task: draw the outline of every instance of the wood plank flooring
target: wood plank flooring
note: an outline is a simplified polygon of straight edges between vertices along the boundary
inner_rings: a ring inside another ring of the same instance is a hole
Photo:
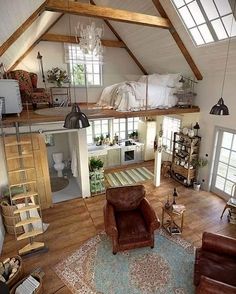
[[[53,266],[62,259],[75,250],[86,240],[96,234],[104,228],[103,223],[103,206],[105,202],[105,196],[101,195],[86,199],[76,199],[56,204],[52,207],[43,211],[43,221],[50,224],[49,228],[44,234],[44,240],[49,249],[48,253],[43,253],[24,258],[25,274],[40,266],[45,273],[44,282],[44,294],[51,294],[53,293],[66,294],[70,293],[69,289],[62,283],[53,270]],[[196,192],[191,189],[187,189],[172,179],[167,178],[163,178],[160,187],[156,188],[150,179],[144,183],[148,197],[157,214],[161,219],[161,208],[168,196],[172,196],[173,188],[177,187],[178,194],[177,203],[185,204],[186,208],[184,223],[183,238],[191,242],[196,246],[200,246],[202,233],[204,231],[208,231],[222,234],[236,238],[236,225],[229,224],[225,214],[222,220],[220,218],[225,202],[214,194],[202,191]],[[17,254],[17,246],[13,235],[6,235],[1,258]],[[153,161],[144,164],[149,170],[153,172]]]

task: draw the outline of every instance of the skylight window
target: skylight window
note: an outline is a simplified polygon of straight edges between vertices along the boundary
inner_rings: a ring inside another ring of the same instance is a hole
[[[175,7],[183,21],[192,38],[194,42],[197,46],[215,42],[236,36],[236,25],[235,18],[233,15],[231,6],[229,0],[172,0]]]

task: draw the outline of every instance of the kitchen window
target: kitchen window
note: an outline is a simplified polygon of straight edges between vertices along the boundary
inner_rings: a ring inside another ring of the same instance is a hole
[[[163,130],[162,143],[163,145],[167,146],[166,152],[171,153],[172,153],[173,144],[174,132],[178,132],[180,131],[181,121],[180,119],[168,116],[164,116],[163,121],[163,127],[162,125]]]

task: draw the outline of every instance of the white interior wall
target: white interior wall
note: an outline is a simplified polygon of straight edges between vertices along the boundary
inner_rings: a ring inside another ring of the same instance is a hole
[[[57,134],[53,134],[54,138],[54,146],[47,146],[47,152],[48,158],[49,168],[53,168],[54,163],[53,158],[53,153],[57,153],[62,152],[63,154],[63,160],[66,160],[71,159],[69,148],[68,139],[68,133],[59,133]]]

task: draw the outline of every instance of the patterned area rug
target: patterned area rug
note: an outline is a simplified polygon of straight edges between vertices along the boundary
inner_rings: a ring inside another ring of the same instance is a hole
[[[152,179],[154,178],[154,174],[144,167],[139,167],[141,168],[128,169],[123,171],[111,173],[106,174],[105,177],[107,181],[111,187],[120,186],[131,185],[140,182]]]
[[[146,248],[142,248],[119,253],[112,255],[112,248],[110,239],[103,233],[92,238],[82,245],[78,250],[55,266],[54,270],[60,278],[72,292],[82,294],[86,293],[93,294],[152,294],[194,294],[193,278],[194,256],[194,248],[179,236],[170,237],[165,231],[161,230],[155,235],[155,245],[154,249]]]
[[[50,178],[50,180],[51,188],[52,192],[56,192],[62,190],[68,186],[69,182],[69,180],[65,178],[61,177],[54,177]]]

